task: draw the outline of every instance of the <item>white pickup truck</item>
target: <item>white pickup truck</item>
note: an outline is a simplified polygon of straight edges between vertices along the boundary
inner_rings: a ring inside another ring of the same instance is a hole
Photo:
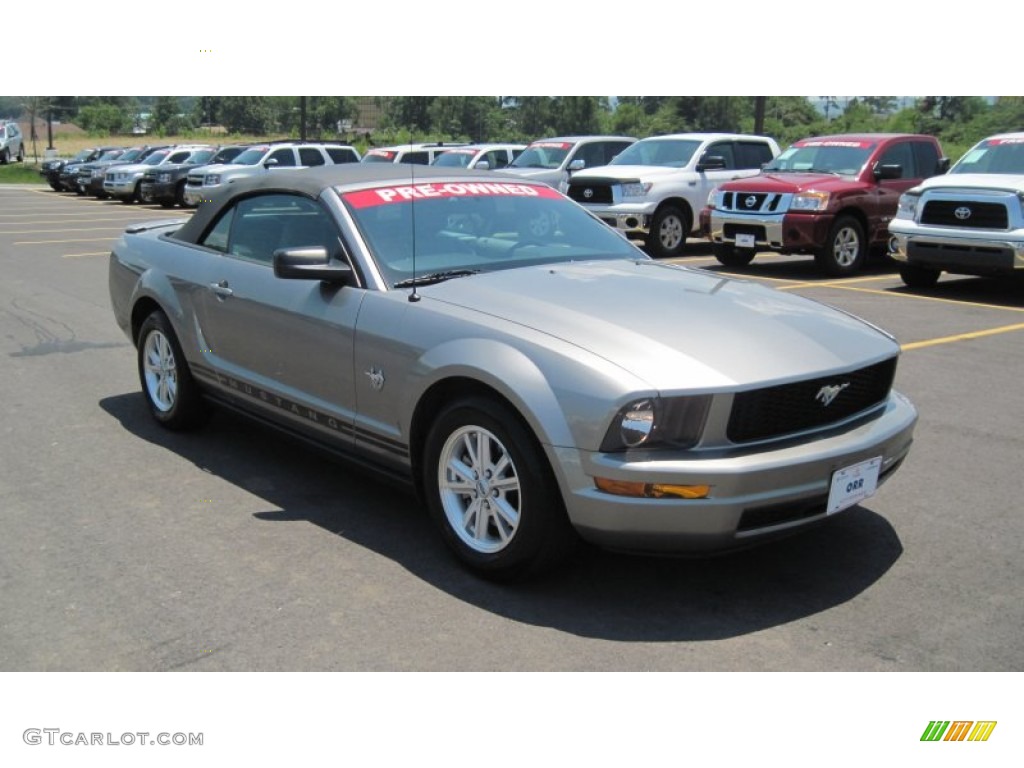
[[[610,225],[630,237],[644,240],[648,251],[655,257],[672,257],[680,254],[688,237],[699,224],[699,214],[713,189],[727,181],[760,174],[761,167],[780,153],[779,147],[773,139],[761,136],[717,133],[687,133],[653,137],[641,140],[622,151],[609,165],[579,171],[572,176],[567,194]]]
[[[889,223],[891,257],[898,263],[903,282],[913,288],[926,288],[934,285],[943,271],[955,274],[993,276],[1024,273],[1024,132],[997,135],[984,139],[967,152],[946,175],[931,177],[901,196],[897,214]]]

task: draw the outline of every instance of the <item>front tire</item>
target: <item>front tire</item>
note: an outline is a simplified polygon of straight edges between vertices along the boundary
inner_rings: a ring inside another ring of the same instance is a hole
[[[714,246],[714,254],[716,259],[724,266],[732,268],[737,268],[744,267],[750,264],[754,258],[756,252],[752,249],[738,249],[731,243],[716,243]]]
[[[5,148],[0,152],[0,165],[7,165],[10,161],[10,154],[9,149]]]
[[[867,251],[866,237],[863,228],[857,219],[850,216],[841,216],[833,223],[825,244],[816,254],[815,259],[818,266],[825,274],[838,277],[850,276],[861,270]]]
[[[157,310],[150,314],[140,327],[137,343],[138,359],[138,371],[143,394],[151,415],[162,426],[170,430],[179,431],[195,428],[205,420],[206,409],[169,320],[162,311]]]
[[[940,278],[941,271],[914,264],[902,264],[899,269],[899,273],[902,280],[906,286],[915,289],[924,289],[934,287]]]
[[[426,439],[422,475],[427,506],[446,543],[460,560],[479,575],[497,581],[517,580],[546,571],[566,559],[577,537],[568,520],[557,483],[537,440],[511,408],[493,399],[471,398],[453,403],[443,409],[431,427]]]
[[[656,212],[652,219],[649,233],[646,239],[646,244],[651,255],[657,258],[668,258],[678,256],[683,251],[690,228],[690,222],[685,212],[678,207],[669,205],[661,208]]]

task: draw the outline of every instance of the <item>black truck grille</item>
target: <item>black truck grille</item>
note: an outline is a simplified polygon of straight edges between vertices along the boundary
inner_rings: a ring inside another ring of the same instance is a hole
[[[568,197],[580,203],[589,204],[612,204],[612,192],[611,185],[607,183],[582,183],[576,184],[574,183],[569,185]]]
[[[896,357],[855,371],[740,393],[735,396],[727,431],[728,438],[736,444],[774,438],[797,432],[826,426],[843,420],[882,402],[888,395],[895,375]]]
[[[1007,229],[1009,225],[1006,206],[1001,203],[989,203],[973,201],[954,201],[936,200],[925,203],[920,223],[932,225],[974,228]]]

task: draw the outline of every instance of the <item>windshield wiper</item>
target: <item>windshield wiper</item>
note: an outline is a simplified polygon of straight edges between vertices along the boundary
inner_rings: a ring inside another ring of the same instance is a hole
[[[394,288],[400,288],[440,283],[452,278],[467,276],[479,273],[482,270],[474,269],[458,269],[431,273],[400,281],[394,284]]]
[[[811,167],[804,172],[810,173],[814,173],[829,174],[839,176],[842,174],[834,170],[829,170]]]

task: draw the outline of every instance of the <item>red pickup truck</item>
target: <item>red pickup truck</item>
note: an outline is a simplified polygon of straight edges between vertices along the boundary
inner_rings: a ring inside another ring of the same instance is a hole
[[[713,243],[717,260],[729,268],[749,265],[758,250],[813,254],[819,269],[831,276],[846,276],[861,269],[870,248],[884,254],[888,236],[888,222],[894,217],[900,195],[926,178],[945,172],[949,165],[935,136],[910,134],[848,134],[802,139],[765,165],[760,175],[723,184],[709,197],[707,206],[701,211],[701,230]]]

